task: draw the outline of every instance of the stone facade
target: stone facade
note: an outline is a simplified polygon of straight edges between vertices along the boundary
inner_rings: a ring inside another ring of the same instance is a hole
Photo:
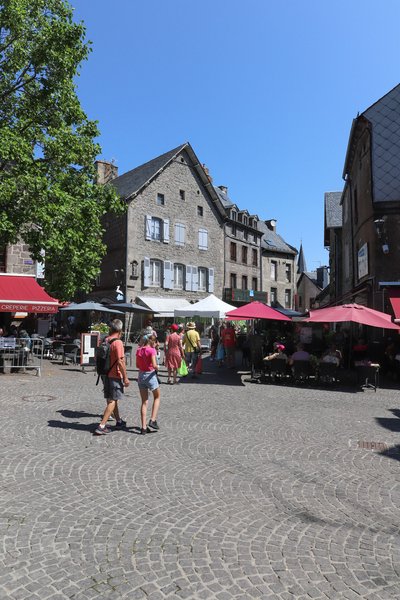
[[[341,280],[337,290],[341,292],[341,297],[337,297],[336,301],[346,299],[391,313],[391,308],[386,293],[380,282],[389,282],[400,289],[400,194],[400,185],[398,175],[400,168],[399,150],[400,146],[399,128],[400,122],[400,87],[399,85],[354,120],[350,136],[343,175],[345,183],[342,199],[343,213],[342,246],[341,268],[336,269],[335,278]]]
[[[95,290],[97,297],[105,296],[115,299],[115,288],[118,283],[124,291],[127,302],[139,296],[183,297],[189,300],[198,300],[212,293],[222,298],[223,278],[223,222],[220,210],[216,204],[218,200],[217,196],[212,197],[208,189],[206,177],[200,177],[198,167],[193,159],[193,152],[184,145],[180,151],[151,177],[138,191],[132,189],[133,194],[125,191],[128,203],[128,211],[120,218],[107,217],[105,224],[105,242],[109,250],[102,264],[100,281]],[[119,185],[127,181],[116,178],[113,183],[119,190]]]
[[[19,243],[8,245],[0,254],[0,272],[15,273],[31,275],[36,273],[36,262],[31,258],[28,246],[22,242],[17,242]]]
[[[263,289],[267,290],[268,294],[268,302],[271,306],[275,306],[279,305],[284,308],[290,309],[294,309],[295,305],[296,283],[295,261],[296,255],[294,254],[275,252],[263,250],[262,263],[262,273]]]

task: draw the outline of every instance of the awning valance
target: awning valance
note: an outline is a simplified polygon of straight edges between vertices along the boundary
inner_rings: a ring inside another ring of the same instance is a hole
[[[400,319],[400,289],[388,289],[387,288],[386,293],[389,298],[394,314],[396,321]]]
[[[57,300],[48,295],[46,291],[37,283],[34,276],[13,274],[4,274],[0,273],[0,312],[17,312],[40,313],[54,313],[58,312],[59,304]]]
[[[174,317],[174,310],[178,308],[193,307],[186,299],[179,297],[160,297],[138,296],[136,299],[137,302],[147,307],[156,313],[155,317]]]

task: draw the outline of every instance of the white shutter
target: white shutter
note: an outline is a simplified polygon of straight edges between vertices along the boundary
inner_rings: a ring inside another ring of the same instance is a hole
[[[183,246],[185,243],[185,226],[186,225],[182,224],[180,229],[181,231],[180,235],[181,237],[180,241]]]
[[[198,291],[198,268],[197,266],[193,266],[192,269],[192,291]]]
[[[165,219],[163,222],[163,242],[165,243],[169,243],[169,219]]]
[[[144,287],[146,287],[150,286],[151,282],[150,263],[150,258],[146,257],[144,257]]]
[[[163,287],[166,289],[172,289],[173,285],[173,263],[169,261],[164,261],[163,278]]]
[[[175,241],[176,245],[183,246],[185,242],[185,225],[184,225],[180,223],[176,223],[175,226]]]
[[[201,249],[202,249],[202,231],[200,228],[198,231],[198,248]]]
[[[188,291],[192,291],[192,266],[188,265],[186,267],[186,282],[185,289]]]
[[[209,231],[205,230],[203,232],[203,245],[204,249],[208,249],[208,232]]]
[[[208,270],[208,292],[213,293],[214,291],[214,270],[215,269],[211,268],[209,269]]]
[[[145,218],[145,238],[146,240],[150,240],[151,238],[151,225],[152,219],[151,215],[146,215]]]

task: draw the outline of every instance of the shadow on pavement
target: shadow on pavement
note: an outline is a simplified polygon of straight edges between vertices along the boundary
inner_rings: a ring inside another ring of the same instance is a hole
[[[391,431],[396,432],[400,432],[400,409],[388,409],[393,414],[395,418],[376,417],[375,420],[380,426]]]
[[[72,419],[78,419],[88,417],[92,417],[99,418],[99,413],[94,414],[92,413],[88,413],[84,411],[75,411],[66,409],[62,409],[57,411],[56,412],[60,414],[64,417]]]
[[[85,424],[74,422],[70,422],[55,420],[48,420],[48,426],[54,428],[68,429],[72,429],[80,431],[87,431],[93,433],[97,426],[97,423]]]

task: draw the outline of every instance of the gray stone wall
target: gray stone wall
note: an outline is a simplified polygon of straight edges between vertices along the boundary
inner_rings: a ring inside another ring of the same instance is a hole
[[[138,295],[145,296],[164,296],[183,297],[189,300],[200,299],[209,295],[209,291],[189,291],[185,289],[166,289],[162,287],[144,287],[144,258],[149,256],[150,259],[214,269],[214,295],[222,297],[224,259],[223,258],[223,229],[222,220],[207,191],[193,169],[188,154],[184,151],[136,197],[131,201],[127,216],[128,229],[127,236],[128,245],[127,254],[128,267],[134,260],[138,263],[139,273],[138,279],[133,279],[130,275],[130,266],[126,280],[128,300]],[[169,221],[169,243],[146,239],[146,215]],[[185,241],[182,247],[175,243],[175,223],[185,225]],[[208,231],[208,250],[198,249],[198,231],[201,227]],[[164,206],[157,204],[157,194],[164,194]],[[203,216],[198,215],[198,207],[202,208]],[[184,200],[181,196],[184,191]]]
[[[236,289],[243,289],[242,282],[243,275],[247,277],[247,290],[253,289],[252,282],[253,278],[257,278],[257,291],[262,291],[263,287],[261,281],[261,262],[260,251],[261,237],[247,232],[251,239],[245,239],[243,234],[245,230],[244,226],[228,224],[225,227],[225,281],[224,288],[231,288],[231,275],[235,273],[237,282]],[[231,243],[236,243],[236,260],[231,260]],[[242,248],[247,247],[247,262],[243,262],[242,257]],[[253,266],[253,258],[252,253],[253,249],[257,251],[257,266]]]
[[[285,291],[290,289],[291,295],[291,306],[287,308],[293,309],[296,291],[296,273],[295,256],[291,254],[264,252],[262,258],[262,271],[263,289],[268,292],[268,303],[271,303],[271,288],[276,288],[277,292],[277,302],[285,308]],[[275,280],[271,279],[271,262],[276,261],[277,271],[277,279]],[[289,264],[291,268],[291,273],[290,282],[287,281],[286,276],[286,264]]]
[[[30,274],[28,275],[36,274],[36,262],[31,258],[28,246],[22,242],[21,242],[7,246],[6,253],[5,268],[6,272],[11,273]]]

